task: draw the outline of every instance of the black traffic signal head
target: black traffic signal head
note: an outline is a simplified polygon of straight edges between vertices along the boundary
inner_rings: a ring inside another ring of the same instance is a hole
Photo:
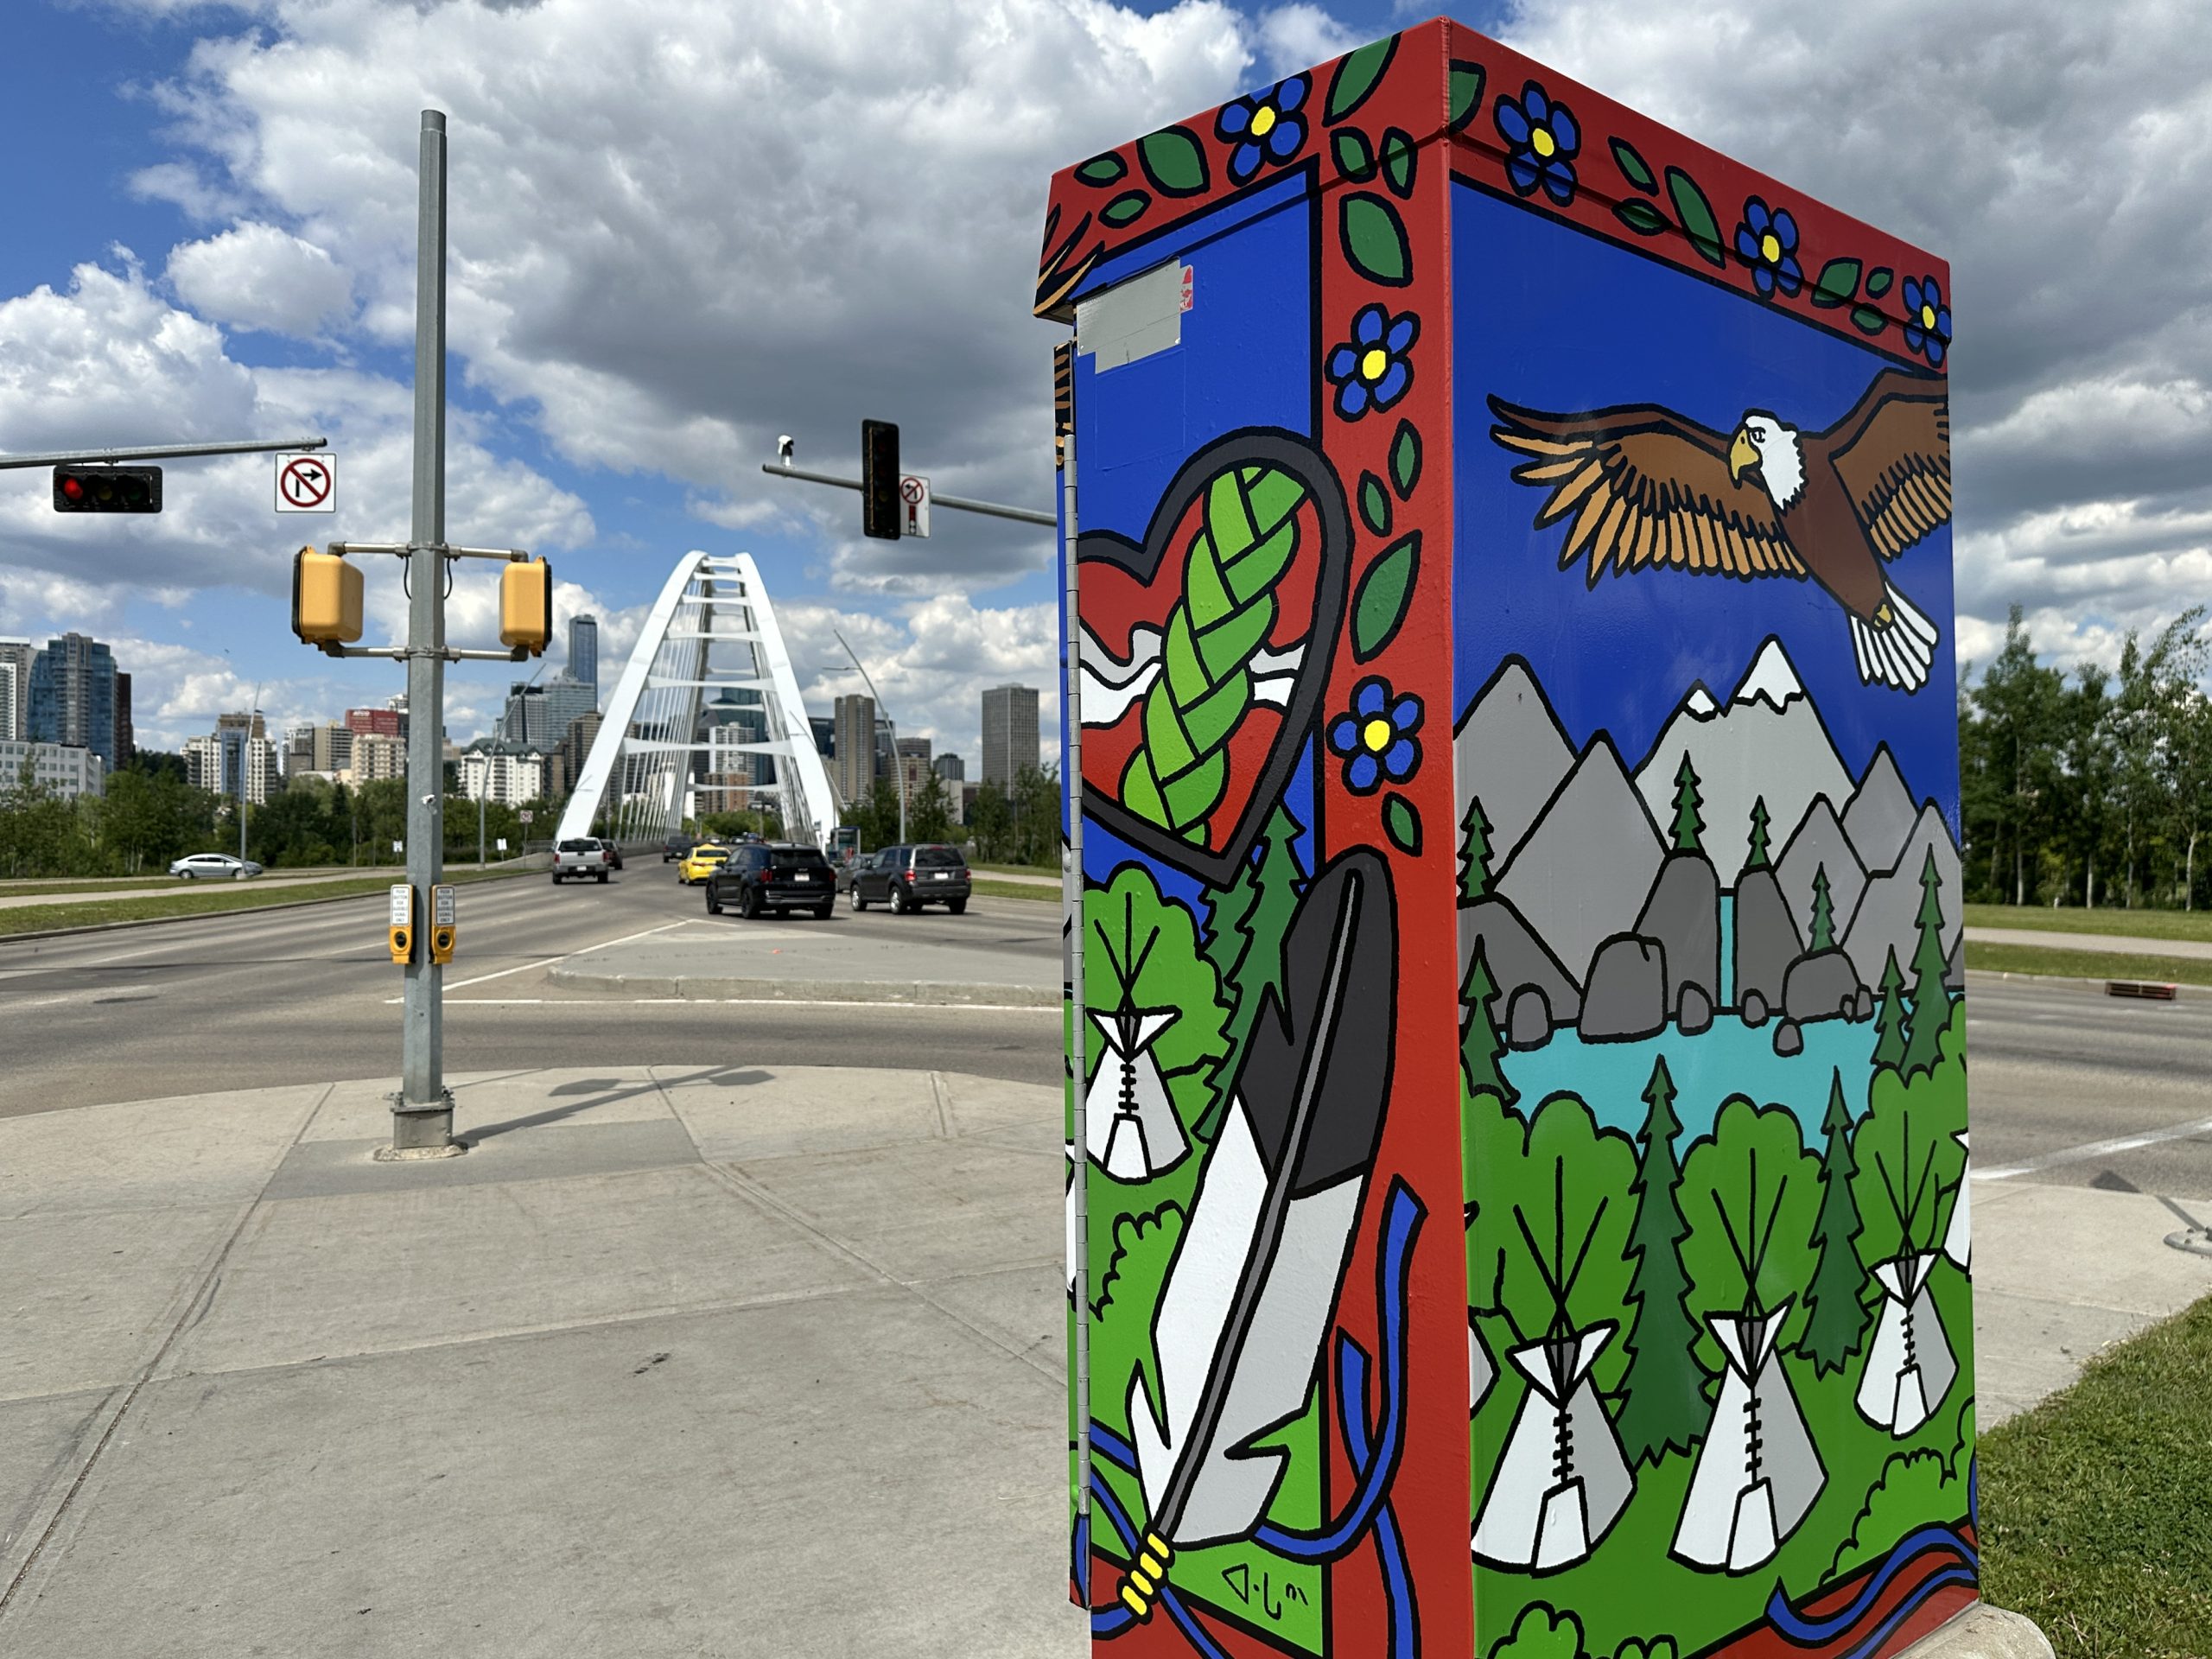
[[[53,476],[53,505],[55,512],[157,513],[162,510],[162,475],[160,467],[72,463],[55,466]]]
[[[864,419],[861,424],[863,526],[866,537],[897,540],[901,534],[899,435],[896,423]]]

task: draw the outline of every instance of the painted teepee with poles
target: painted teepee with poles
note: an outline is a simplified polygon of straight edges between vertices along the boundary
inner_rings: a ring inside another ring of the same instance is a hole
[[[1566,1262],[1564,1161],[1555,1168],[1554,1239],[1548,1260],[1517,1205],[1515,1218],[1553,1305],[1553,1317],[1543,1336],[1512,1348],[1506,1357],[1530,1385],[1510,1427],[1503,1452],[1471,1529],[1472,1554],[1488,1564],[1542,1573],[1563,1568],[1587,1558],[1620,1516],[1633,1491],[1633,1479],[1619,1440],[1591,1378],[1594,1365],[1619,1327],[1614,1320],[1580,1326],[1569,1315],[1569,1298],[1599,1230],[1606,1205],[1599,1201],[1570,1266]]]
[[[1900,1226],[1899,1252],[1872,1270],[1884,1299],[1856,1400],[1857,1409],[1868,1420],[1901,1439],[1911,1433],[1931,1417],[1957,1376],[1958,1364],[1928,1287],[1929,1276],[1942,1256],[1942,1250],[1919,1243],[1919,1228],[1933,1169],[1933,1160],[1925,1166],[1908,1203],[1878,1153],[1873,1159],[1885,1195]],[[1903,1181],[1910,1185],[1910,1119],[1904,1123],[1905,1160]]]
[[[1770,1560],[1804,1518],[1825,1484],[1826,1475],[1777,1348],[1794,1298],[1786,1296],[1770,1310],[1764,1306],[1758,1287],[1788,1181],[1777,1185],[1763,1232],[1758,1230],[1758,1166],[1751,1155],[1750,1205],[1741,1236],[1717,1198],[1715,1207],[1745,1287],[1740,1308],[1708,1314],[1707,1323],[1723,1351],[1725,1366],[1711,1423],[1701,1445],[1671,1552],[1678,1558],[1700,1567],[1744,1573]]]
[[[1132,1182],[1147,1179],[1179,1164],[1189,1151],[1189,1141],[1179,1119],[1154,1051],[1156,1040],[1179,1015],[1175,1009],[1122,1008],[1089,1014],[1100,1032],[1106,1050],[1085,1090],[1087,1154],[1114,1179]]]

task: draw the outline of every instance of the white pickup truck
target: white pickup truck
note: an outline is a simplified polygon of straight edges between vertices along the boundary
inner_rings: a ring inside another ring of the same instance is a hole
[[[570,878],[582,879],[594,877],[601,884],[609,880],[610,855],[603,842],[592,838],[575,838],[557,842],[550,876],[556,886]]]

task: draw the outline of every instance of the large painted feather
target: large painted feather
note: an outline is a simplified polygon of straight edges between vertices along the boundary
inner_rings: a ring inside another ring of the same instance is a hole
[[[1249,1535],[1283,1476],[1287,1453],[1254,1446],[1305,1408],[1336,1306],[1388,1096],[1395,1019],[1395,912],[1387,867],[1375,854],[1354,850],[1322,869],[1303,896],[1285,937],[1283,998],[1270,999],[1249,1039],[1219,1136],[1210,1153],[1160,1300],[1154,1327],[1160,1411],[1154,1414],[1139,1375],[1128,1394],[1133,1438],[1152,1533],[1179,1548]]]

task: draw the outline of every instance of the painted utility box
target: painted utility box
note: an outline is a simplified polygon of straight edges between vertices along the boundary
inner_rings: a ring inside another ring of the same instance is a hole
[[[1115,1653],[1599,1658],[1892,1654],[1974,1599],[1974,1413],[1950,543],[1946,265],[1448,22],[1435,22],[1082,162],[1052,181],[1037,309],[1078,330],[1062,358],[1061,427],[1081,667],[1081,1126],[1070,1094],[1071,1330],[1086,1347],[1089,1467],[1072,1466],[1070,1569],[1097,1646]]]

